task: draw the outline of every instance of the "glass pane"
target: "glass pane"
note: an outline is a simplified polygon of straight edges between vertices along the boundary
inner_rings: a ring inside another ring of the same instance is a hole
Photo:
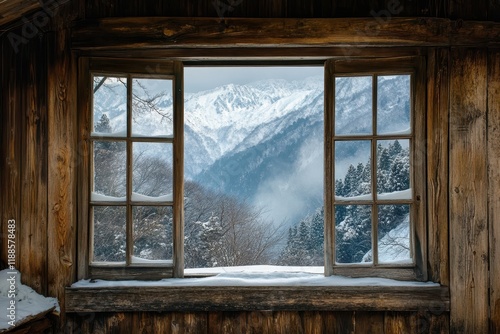
[[[410,238],[410,205],[378,205],[378,259],[379,263],[411,263]]]
[[[337,201],[346,200],[371,200],[371,164],[370,159],[371,153],[371,142],[367,140],[363,141],[335,141],[335,195]]]
[[[173,94],[172,96],[173,85],[172,80],[162,79],[133,79],[132,84],[132,132],[133,136],[173,136]]]
[[[172,144],[168,143],[133,143],[133,176],[132,185],[133,191],[131,200],[136,201],[173,201],[172,193],[173,185],[173,172],[172,165],[173,157]]]
[[[132,263],[149,263],[168,260],[172,260],[172,244],[173,240],[172,233],[172,208],[159,206],[137,206],[132,209],[133,215],[133,254]]]
[[[93,221],[94,231],[93,235],[94,255],[94,261],[99,262],[125,262],[126,258],[126,208],[123,206],[93,206]]]
[[[94,141],[93,147],[94,178],[92,196],[92,200],[108,201],[125,200],[126,192],[126,146],[125,142],[107,141]]]
[[[377,146],[377,189],[378,199],[392,200],[405,199],[412,199],[410,176],[410,163],[409,140],[403,139],[401,140],[390,140],[378,141]]]
[[[391,76],[378,76],[377,80],[378,84],[377,95],[377,130],[378,134],[411,134],[410,109],[410,101],[411,97],[410,82],[411,75],[393,75]]]
[[[365,76],[361,77],[339,77],[335,78],[335,135],[361,135],[372,134],[372,82],[372,76]]]
[[[368,205],[335,205],[335,245],[336,263],[359,263],[372,262],[371,252],[372,248],[372,227],[371,216],[372,208]]]
[[[92,136],[117,136],[122,137],[126,136],[127,132],[127,82],[126,78],[120,77],[93,76],[93,127]]]

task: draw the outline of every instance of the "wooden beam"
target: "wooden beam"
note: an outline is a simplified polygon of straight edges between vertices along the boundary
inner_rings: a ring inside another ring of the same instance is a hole
[[[285,46],[299,47],[332,46],[351,47],[364,46],[450,46],[500,44],[500,23],[451,21],[447,19],[427,18],[360,18],[338,19],[253,19],[185,18],[139,17],[137,18],[111,18],[83,21],[77,24],[73,31],[73,48],[80,49],[105,50],[139,48],[171,48],[188,47],[193,48],[242,46],[255,48]]]
[[[447,286],[449,285],[448,215],[448,137],[449,105],[449,49],[430,49],[428,59],[427,100],[427,143],[426,147],[427,161],[427,187],[428,209],[427,213],[428,235],[429,279]]]
[[[90,288],[67,288],[65,304],[67,312],[124,312],[147,311],[163,312],[170,311],[245,311],[262,310],[325,311],[329,310],[348,311],[358,310],[371,311],[412,311],[422,309],[432,309],[439,308],[445,311],[449,310],[449,302],[448,291],[446,287],[433,286],[427,287],[415,287],[409,286],[403,287],[369,286],[356,287],[348,286],[341,287],[315,286],[308,287],[272,286],[252,287],[224,286],[177,286],[173,287],[140,287]]]
[[[500,333],[500,224],[500,136],[500,49],[490,50],[489,56],[488,69],[488,173],[489,186],[488,193],[489,205],[490,253],[490,314],[491,322],[490,333]]]
[[[0,27],[18,19],[32,11],[41,7],[41,1],[35,0],[9,0],[5,1],[0,1]],[[24,25],[24,22],[21,22],[20,25]]]
[[[451,314],[451,333],[488,333],[488,290],[489,286],[488,271],[488,191],[486,118],[487,102],[487,53],[485,49],[451,49],[450,80],[450,158],[449,163],[450,229],[450,268]]]
[[[50,35],[49,41],[48,70],[49,75],[47,84],[48,102],[48,194],[48,241],[48,295],[58,298],[64,316],[64,287],[69,285],[75,281],[77,264],[76,259],[76,210],[77,206],[76,199],[77,190],[76,173],[76,127],[77,123],[76,86],[76,64],[68,47],[69,36],[67,29],[62,29]],[[64,317],[61,317],[61,324],[64,324]]]
[[[47,79],[45,49],[46,39],[38,39],[25,47],[29,50],[21,53],[19,62],[23,79],[23,88],[20,93],[22,97],[22,106],[18,111],[23,117],[22,135],[23,139],[21,159],[22,163],[22,195],[20,204],[21,208],[20,244],[18,245],[20,262],[19,268],[22,273],[22,282],[41,294],[47,294],[47,158],[48,154],[47,139],[48,134],[47,123],[47,104],[46,83]]]

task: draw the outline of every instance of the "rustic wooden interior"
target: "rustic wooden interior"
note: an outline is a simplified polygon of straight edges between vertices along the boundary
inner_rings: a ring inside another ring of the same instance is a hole
[[[500,332],[500,229],[500,109],[500,5],[499,1],[395,0],[330,1],[282,0],[219,0],[230,5],[223,10],[211,1],[160,1],[72,0],[24,1],[0,1],[0,213],[2,269],[7,262],[6,233],[8,219],[16,220],[17,266],[25,283],[41,294],[58,298],[62,309],[60,316],[52,318],[52,332],[75,333],[494,333]],[[78,63],[82,56],[156,58],[189,61],[257,60],[279,61],[285,59],[322,61],[329,58],[421,56],[426,60],[425,114],[426,160],[427,271],[429,280],[442,284],[440,288],[421,291],[413,289],[288,289],[214,289],[210,288],[130,291],[69,289],[70,285],[82,277],[86,265],[79,251],[87,246],[81,237],[79,179],[81,175],[80,156],[85,149],[85,129],[79,126]]]

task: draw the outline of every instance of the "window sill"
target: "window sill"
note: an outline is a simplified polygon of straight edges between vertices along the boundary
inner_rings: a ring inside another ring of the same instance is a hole
[[[79,282],[66,289],[66,312],[123,312],[146,311],[164,312],[173,311],[243,311],[264,310],[299,311],[303,310],[330,311],[413,311],[425,309],[438,309],[442,311],[449,311],[449,288],[435,283],[397,281],[393,280],[369,278],[359,279],[334,276],[330,277],[311,277],[308,282],[292,279],[268,281],[262,279],[226,280],[212,278],[168,279],[155,282],[135,281],[99,281],[92,283],[85,281]]]

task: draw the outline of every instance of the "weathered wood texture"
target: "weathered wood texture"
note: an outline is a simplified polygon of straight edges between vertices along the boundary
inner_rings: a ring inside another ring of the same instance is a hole
[[[22,276],[22,281],[41,293],[46,293],[46,243],[47,209],[46,203],[47,189],[47,128],[45,83],[47,79],[44,68],[45,60],[45,42],[43,38],[33,41],[17,52],[5,38],[2,42],[2,97],[0,105],[1,123],[6,127],[2,131],[1,176],[0,187],[2,191],[0,203],[1,223],[4,241],[8,237],[7,230],[8,219],[13,219],[16,223],[15,265],[20,271],[30,273]],[[2,246],[3,260],[7,263],[6,248]],[[37,248],[36,252],[23,251]]]
[[[490,252],[490,318],[491,316],[490,329],[490,333],[500,333],[500,50],[491,50],[489,55],[488,74],[488,171],[489,190],[488,195],[489,212],[488,210],[489,220]]]
[[[40,2],[36,0],[7,0],[5,1],[0,1],[0,27],[10,22],[15,20],[33,10],[40,8]]]
[[[252,332],[357,333],[368,327],[372,332],[399,333],[429,332],[434,333],[485,333],[500,332],[499,209],[499,102],[500,52],[496,50],[472,49],[448,49],[447,45],[455,43],[499,43],[494,24],[462,21],[458,19],[500,21],[500,2],[490,0],[472,1],[414,0],[400,1],[404,9],[397,15],[384,16],[389,1],[294,1],[234,1],[233,10],[226,9],[223,16],[231,18],[242,17],[369,17],[375,23],[396,24],[395,16],[426,16],[457,20],[441,25],[435,20],[417,20],[423,27],[401,31],[395,37],[408,48],[398,48],[396,52],[408,55],[421,52],[416,47],[424,45],[444,45],[443,49],[423,50],[428,55],[427,120],[428,195],[429,243],[429,278],[451,286],[451,315],[440,304],[415,312],[304,311],[265,311],[165,313],[102,313],[72,314],[61,332],[98,333],[118,332],[169,333]],[[1,261],[7,263],[6,226],[9,219],[16,219],[17,264],[23,272],[23,281],[40,292],[59,297],[64,310],[64,288],[75,280],[77,254],[76,201],[76,173],[78,160],[75,87],[76,70],[69,47],[69,31],[58,23],[48,25],[14,48],[8,36],[11,31],[23,37],[24,20],[12,22],[6,27],[0,17],[0,195]],[[203,16],[216,18],[211,50],[193,49],[190,54],[200,58],[212,56],[223,58],[226,53],[217,49],[218,27],[230,32],[229,48],[236,48],[241,40],[239,32],[219,23],[219,14],[211,1],[152,1],[120,2],[116,0],[73,1],[80,16],[90,19],[133,16]],[[147,32],[165,46],[165,41],[200,39],[203,35],[176,36],[177,32],[162,30],[175,24]],[[394,44],[380,49],[380,41],[388,35],[379,35],[372,38],[375,43],[368,51],[371,55],[386,56]],[[280,59],[291,53],[289,48],[268,49],[255,56],[266,57],[266,52]],[[357,56],[353,49],[330,48],[332,56]],[[92,40],[99,41],[97,33],[89,34],[95,28],[87,27],[87,43],[91,47]],[[174,57],[185,54],[186,49],[177,48],[166,51]],[[3,7],[20,1],[5,1],[0,4],[0,15],[6,16]],[[123,38],[120,45],[142,45],[139,40],[127,41]],[[142,50],[158,58],[165,50]],[[247,56],[245,48],[240,47],[235,51],[241,58]],[[325,46],[318,43],[312,52],[305,56],[312,56]],[[281,27],[273,26],[281,38],[286,34]],[[259,43],[272,38],[259,33]],[[22,9],[7,20],[25,15]],[[100,39],[107,44],[112,35]],[[451,257],[447,256],[447,234]],[[400,36],[408,34],[409,43]],[[488,279],[488,263],[491,271]]]
[[[449,186],[450,206],[450,261],[451,317],[451,326],[454,333],[487,333],[488,329],[488,213],[487,206],[488,200],[487,143],[486,131],[487,127],[487,52],[483,49],[451,49],[450,78],[450,182]]]
[[[0,93],[1,97],[0,104],[0,123],[2,127],[0,134],[1,141],[0,152],[1,161],[0,162],[0,187],[1,191],[0,198],[0,221],[2,241],[0,252],[3,266],[8,263],[7,242],[8,235],[7,226],[10,220],[14,220],[16,225],[21,223],[21,150],[22,132],[21,128],[22,120],[21,114],[19,110],[22,99],[22,89],[21,74],[15,70],[20,68],[20,64],[15,62],[16,54],[6,39],[3,39],[1,44],[2,57]],[[19,233],[15,233],[16,237],[14,240],[17,246],[19,242]],[[14,265],[19,266],[17,257]],[[10,64],[15,64],[12,68]]]
[[[293,333],[315,334],[326,333],[332,334],[361,333],[369,333],[373,334],[384,333],[390,334],[413,333],[447,333],[449,317],[447,313],[436,315],[426,309],[418,312],[332,312],[317,312],[313,311],[297,312],[271,311],[237,312],[162,313],[149,313],[141,312],[132,314],[122,313],[98,313],[71,315],[69,319],[73,322],[74,330],[66,333],[194,333],[198,334],[251,333],[259,334],[276,333],[288,334]]]
[[[76,269],[76,171],[77,163],[76,126],[77,122],[76,105],[76,66],[68,47],[68,29],[62,29],[49,36],[48,72],[50,73],[47,86],[48,94],[48,126],[49,130],[48,143],[48,224],[47,239],[48,247],[47,251],[48,257],[48,293],[58,298],[64,311],[64,287],[75,281]]]
[[[431,49],[428,56],[427,109],[427,132],[426,145],[421,146],[427,149],[427,196],[428,200],[427,213],[427,219],[430,223],[428,233],[429,279],[447,286],[449,285],[448,224],[448,141],[449,99],[449,49]]]
[[[44,38],[33,41],[29,46],[35,49],[28,54],[22,53],[20,62],[22,67],[20,73],[23,73],[23,81],[27,86],[23,93],[26,94],[18,111],[22,115],[23,123],[21,128],[23,133],[22,150],[22,178],[21,219],[19,252],[20,272],[31,272],[30,276],[26,277],[22,276],[24,282],[40,293],[46,294],[47,271],[47,260],[45,255],[47,251],[46,233],[47,229],[47,158],[48,154],[47,139],[47,101],[46,86],[47,74],[42,66],[37,65],[46,63],[45,50],[44,46],[46,42]],[[24,249],[36,249],[36,252],[23,252]]]
[[[145,311],[237,311],[271,309],[276,310],[332,310],[351,311],[356,310],[379,311],[412,311],[422,309],[439,308],[445,311],[449,309],[449,294],[447,288],[435,287],[392,287],[362,286],[352,287],[304,286],[299,289],[293,286],[220,287],[214,286],[201,287],[197,286],[179,286],[177,287],[143,287],[91,288],[70,288],[66,290],[66,298],[67,310],[73,312],[107,312],[118,311],[122,312]],[[101,301],[97,305],[96,300]]]
[[[132,18],[107,18],[80,22],[73,31],[73,47],[78,49],[107,50],[130,48],[215,47],[228,47],[241,46],[252,47],[305,46],[309,47],[318,46],[446,46],[481,45],[498,44],[500,40],[500,23],[486,22],[459,22],[446,19],[428,18],[396,18],[383,22],[365,18],[339,19],[277,19],[243,18],[219,20],[214,18],[158,18],[152,17]]]
[[[379,0],[362,0],[358,1],[340,0],[331,1],[325,0],[308,1],[304,0],[258,0],[254,1],[244,0],[227,0],[213,1],[209,0],[193,1],[167,1],[128,2],[124,3],[117,0],[93,0],[85,2],[85,14],[87,18],[135,16],[164,16],[187,17],[191,16],[206,17],[298,17],[371,17],[384,20],[394,16],[412,16],[452,18],[459,18],[469,20],[499,19],[499,10],[497,1],[487,0],[470,1],[464,0],[449,1],[445,0],[424,0],[420,1],[410,0],[389,1]]]

